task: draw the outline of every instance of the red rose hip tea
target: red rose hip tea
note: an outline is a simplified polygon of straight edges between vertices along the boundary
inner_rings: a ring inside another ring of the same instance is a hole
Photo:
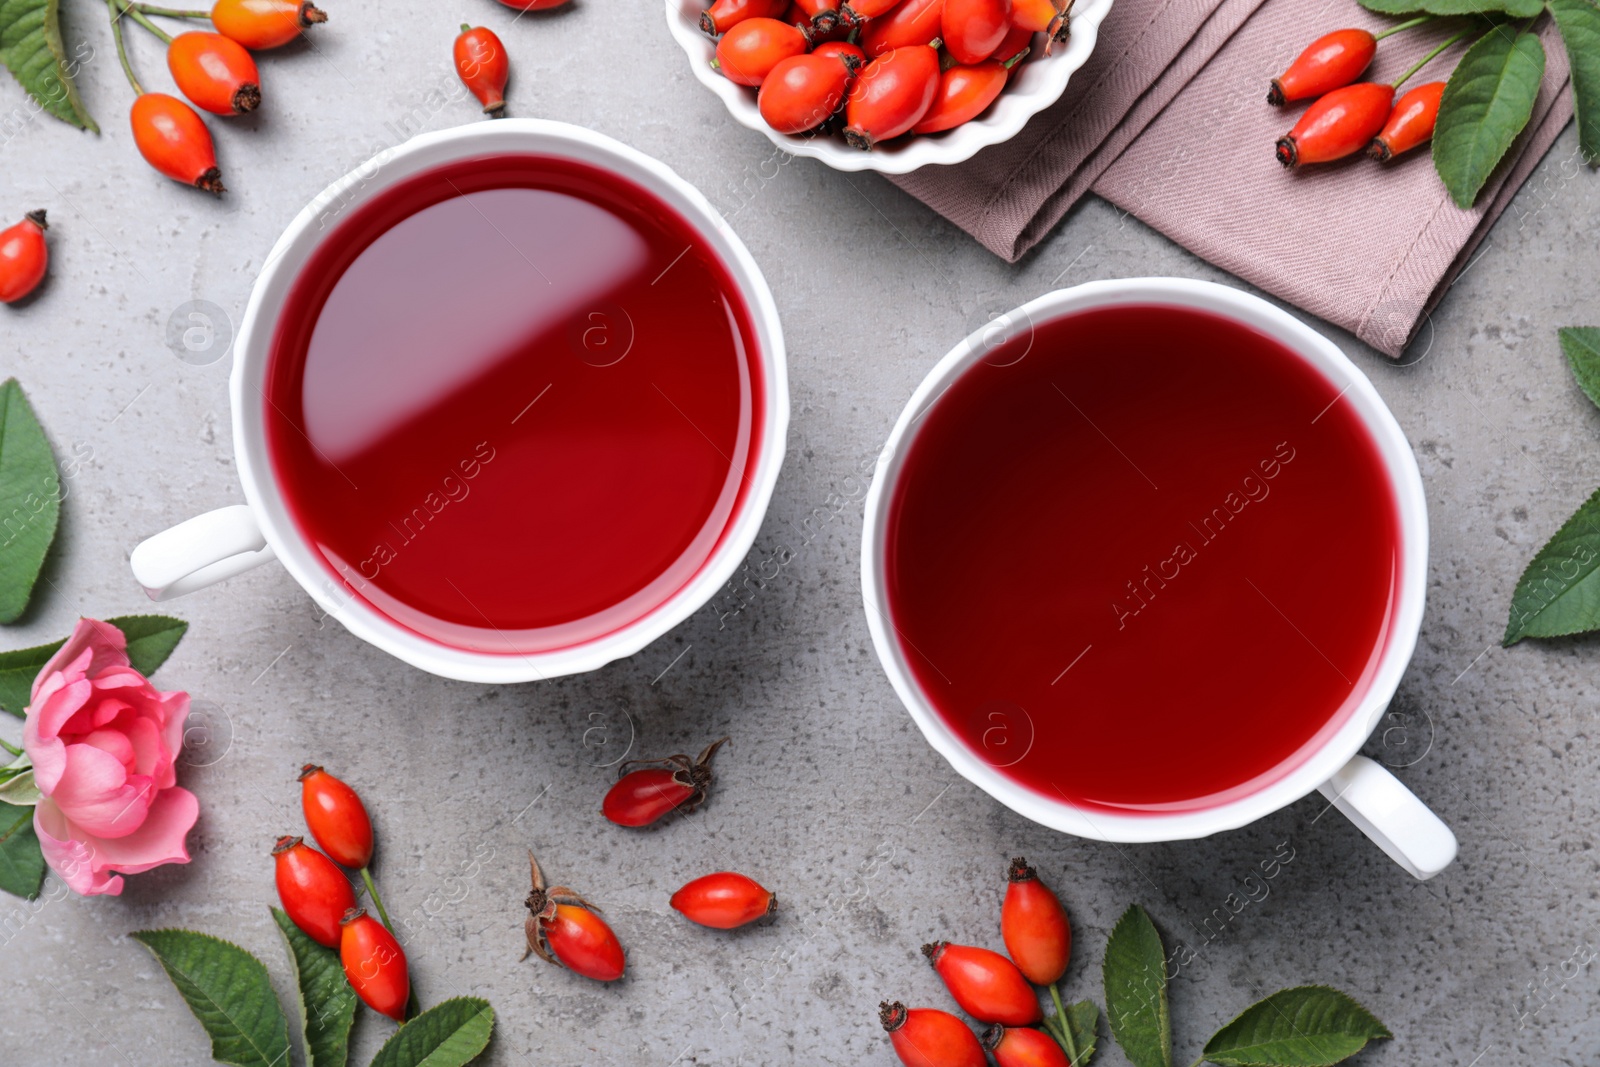
[[[418,175],[386,191],[345,220],[299,276],[274,341],[264,401],[274,470],[296,524],[335,575],[379,611],[421,635],[450,646],[488,652],[523,653],[565,647],[598,637],[657,609],[705,564],[734,514],[759,442],[760,374],[754,326],[715,250],[658,198],[627,180],[576,162],[524,154],[466,160]]]
[[[1399,525],[1394,495],[1376,444],[1338,387],[1271,338],[1223,318],[1176,306],[1124,306],[1088,311],[1048,321],[990,353],[951,385],[916,426],[887,514],[887,590],[894,630],[917,683],[946,724],[984,761],[1035,792],[1091,810],[1170,812],[1213,806],[1257,790],[1289,771],[1354,710],[1379,665],[1399,588]]]

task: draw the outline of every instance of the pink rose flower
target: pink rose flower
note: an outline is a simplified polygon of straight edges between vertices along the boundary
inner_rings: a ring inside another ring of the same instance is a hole
[[[160,692],[129,664],[124,634],[112,624],[81,618],[70,638],[42,669],[33,684],[22,744],[34,767],[35,782],[43,798],[35,808],[34,824],[47,863],[80,895],[121,894],[124,874],[139,873],[164,864],[189,862],[185,838],[198,816],[198,798],[175,784],[175,758],[180,749],[190,700],[186,692]]]

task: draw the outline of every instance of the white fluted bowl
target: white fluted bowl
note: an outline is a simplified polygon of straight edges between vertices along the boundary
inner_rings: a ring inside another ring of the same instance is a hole
[[[1059,99],[1073,73],[1083,66],[1095,46],[1099,25],[1111,8],[1113,0],[1077,0],[1069,17],[1070,37],[1047,57],[1036,51],[1018,65],[1001,95],[983,115],[951,130],[929,135],[907,135],[866,151],[850,147],[838,135],[784,135],[770,128],[758,112],[756,90],[731,82],[710,65],[715,55],[715,42],[700,30],[698,21],[707,4],[701,0],[665,0],[668,28],[687,54],[695,77],[721,98],[736,121],[767,136],[780,149],[791,154],[819,159],[833,168],[850,172],[870,170],[888,174],[904,174],[930,164],[949,165],[967,160],[983,148],[1003,142],[1019,132],[1031,117]]]

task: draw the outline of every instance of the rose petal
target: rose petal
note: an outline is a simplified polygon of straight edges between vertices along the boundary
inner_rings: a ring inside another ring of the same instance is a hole
[[[102,838],[114,838],[127,835],[139,827],[155,794],[154,781],[147,775],[128,775],[123,764],[113,756],[95,747],[84,744],[71,744],[66,747],[66,768],[50,795],[70,821],[87,835]]]
[[[161,730],[162,740],[169,758],[175,761],[182,748],[185,737],[187,720],[190,713],[190,697],[186,691],[160,692],[161,715],[162,719]]]
[[[124,735],[129,743],[133,759],[129,772],[150,776],[159,790],[174,785],[174,772],[172,755],[164,744],[157,724],[149,718],[137,718],[128,723]]]
[[[69,723],[88,703],[94,694],[93,684],[82,678],[68,679],[64,676],[55,676],[52,685],[45,687],[30,704],[25,716],[40,738],[52,738],[60,736]]]
[[[95,862],[98,867],[112,867],[124,874],[137,874],[167,863],[186,863],[191,860],[184,841],[198,818],[198,800],[192,792],[179,786],[159,791],[151,805],[144,823],[133,833],[117,839],[93,841],[96,851]]]
[[[126,652],[126,637],[116,626],[96,620],[81,617],[71,634],[61,649],[56,652],[41,670],[34,683],[33,695],[37,696],[41,681],[56,671],[62,671],[71,676],[96,676],[109,667],[118,666],[127,667],[129,662]],[[70,663],[74,670],[66,669]]]
[[[97,869],[95,865],[96,848],[90,843],[72,838],[72,827],[66,817],[52,801],[45,799],[35,807],[34,825],[46,863],[76,892],[83,895],[120,895],[125,881],[120,877],[106,874],[103,867]]]
[[[82,738],[80,743],[96,748],[114,757],[122,764],[125,773],[149,773],[135,766],[135,746],[128,733],[123,731],[102,729],[94,731]]]

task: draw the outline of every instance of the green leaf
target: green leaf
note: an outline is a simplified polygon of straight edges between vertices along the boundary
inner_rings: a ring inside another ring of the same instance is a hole
[[[1078,1053],[1077,1057],[1071,1060],[1072,1067],[1087,1067],[1094,1055],[1098,1038],[1099,1008],[1092,1000],[1084,1000],[1066,1006],[1064,1020]]]
[[[240,1067],[289,1067],[289,1024],[272,988],[265,966],[254,956],[238,946],[218,938],[188,930],[168,929],[135,932],[131,936],[150,948],[211,1038],[213,1059]]]
[[[0,652],[0,709],[19,717],[23,716],[31,697],[31,686],[40,669],[64,643],[64,639],[48,644],[14,651]]]
[[[127,653],[134,669],[147,676],[153,674],[167,659],[185,634],[189,624],[177,618],[159,615],[136,615],[110,618],[105,621],[119,628],[127,639]]]
[[[284,938],[295,974],[307,1067],[343,1067],[347,1063],[349,1035],[358,998],[344,976],[338,953],[317,943],[297,927],[281,909],[272,906],[271,912]]]
[[[1371,1040],[1393,1037],[1384,1025],[1356,1001],[1336,989],[1320,986],[1307,986],[1281,990],[1252,1005],[1216,1033],[1205,1046],[1204,1059],[1228,1067],[1329,1067],[1357,1053]]]
[[[370,1067],[460,1067],[475,1058],[488,1045],[495,1015],[487,1001],[478,998],[462,997],[447,1000],[410,1020],[386,1042],[372,1062]]]
[[[1466,51],[1450,77],[1440,103],[1432,149],[1435,166],[1456,205],[1468,209],[1529,120],[1544,75],[1545,53],[1537,35],[1495,25]]]
[[[99,129],[81,101],[73,76],[80,60],[67,57],[60,30],[59,0],[0,0],[0,59],[24,88],[44,109],[72,125],[98,133]]]
[[[1543,8],[1542,0],[1359,0],[1362,6],[1375,12],[1388,15],[1415,14],[1424,13],[1442,15],[1489,14],[1504,13],[1519,18],[1528,18],[1538,14]]]
[[[1600,629],[1600,489],[1590,496],[1533,558],[1517,583],[1502,644],[1507,648],[1526,637],[1557,637]]]
[[[1596,405],[1600,407],[1600,327],[1565,327],[1558,331],[1559,341],[1573,375],[1584,392]]]
[[[1167,993],[1166,957],[1160,936],[1144,908],[1132,904],[1117,922],[1106,945],[1103,967],[1107,1014],[1113,1037],[1135,1067],[1171,1067],[1171,1040]]]
[[[144,615],[118,617],[105,620],[121,629],[127,639],[127,651],[133,667],[147,676],[155,672],[166,660],[186,632],[189,623],[169,616]],[[62,639],[30,648],[0,653],[0,710],[22,717],[31,696],[31,686],[39,671],[66,641]]]
[[[1549,7],[1563,39],[1569,60],[1571,80],[1581,153],[1589,163],[1600,162],[1600,6],[1592,0],[1549,0]]]
[[[45,874],[46,866],[33,824],[33,808],[0,803],[0,890],[32,900],[38,896]]]
[[[19,774],[7,777],[0,785],[0,801],[10,805],[26,806],[30,808],[36,805],[42,797],[36,785],[33,771],[31,767]]]
[[[61,486],[50,444],[15,378],[0,383],[0,623],[14,622],[26,608],[58,525]]]

